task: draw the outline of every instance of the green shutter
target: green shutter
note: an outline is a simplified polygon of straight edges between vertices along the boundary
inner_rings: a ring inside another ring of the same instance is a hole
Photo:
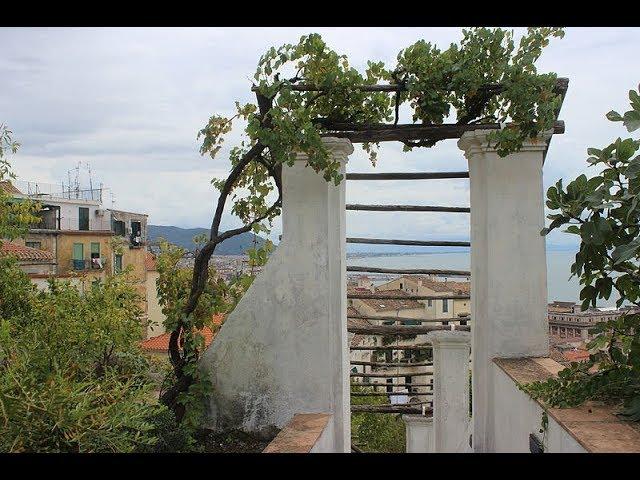
[[[79,207],[79,230],[88,231],[89,229],[89,208],[83,207]]]
[[[73,259],[76,260],[83,260],[84,258],[84,253],[83,244],[81,243],[74,243],[73,246]]]
[[[118,273],[122,271],[122,255],[116,254],[114,258],[114,267],[115,273]]]
[[[100,243],[96,242],[92,242],[91,245],[91,253],[93,257],[93,254],[97,254],[97,257],[101,256],[100,255]]]

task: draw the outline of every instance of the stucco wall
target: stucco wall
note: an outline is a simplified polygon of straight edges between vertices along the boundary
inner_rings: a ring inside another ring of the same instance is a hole
[[[281,428],[296,412],[331,412],[333,425],[332,451],[350,451],[348,353],[346,325],[345,213],[344,182],[339,187],[327,182],[310,168],[305,168],[305,158],[290,167],[283,168],[283,239],[249,289],[222,326],[214,341],[203,356],[202,367],[214,386],[209,402],[209,426],[216,429],[237,428],[253,432],[268,430],[274,426]],[[354,149],[347,140],[326,139],[343,169],[347,156]]]
[[[156,282],[159,276],[158,271],[147,271],[147,276],[145,284],[146,292],[148,318],[150,323],[147,329],[147,338],[159,335],[165,333],[166,329],[164,327],[165,316],[162,312],[161,306],[159,305],[156,286]]]
[[[543,410],[538,403],[533,400],[525,393],[518,389],[516,383],[497,365],[493,364],[492,368],[494,396],[495,402],[493,420],[493,430],[494,434],[488,444],[493,443],[489,451],[500,453],[506,452],[517,453],[530,453],[529,442],[529,436],[532,432],[542,441],[542,435],[540,431]],[[548,426],[545,441],[545,452],[554,453],[583,453],[587,451],[549,415]]]

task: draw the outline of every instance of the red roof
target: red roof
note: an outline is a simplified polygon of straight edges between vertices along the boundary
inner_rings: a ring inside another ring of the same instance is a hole
[[[147,251],[146,253],[145,260],[145,267],[147,271],[156,271],[157,269],[156,262],[156,258],[152,253]]]
[[[52,253],[42,250],[21,245],[7,241],[2,241],[0,247],[0,255],[10,255],[15,257],[19,260],[41,261],[49,263],[55,261],[55,257]]]
[[[141,346],[143,350],[151,352],[167,352],[169,348],[169,342],[171,334],[172,333],[169,332],[150,338],[141,342]],[[217,332],[212,331],[210,327],[205,326],[200,332],[204,336],[205,350],[211,344]],[[214,325],[222,325],[224,318],[223,314],[213,315],[212,320]]]
[[[2,190],[6,193],[11,194],[22,194],[22,192],[14,186],[11,182],[12,181],[5,180],[4,181],[0,181],[0,190]]]
[[[563,356],[567,361],[572,362],[579,362],[588,360],[590,355],[588,351],[584,350],[576,350],[574,351],[571,350],[563,352]]]

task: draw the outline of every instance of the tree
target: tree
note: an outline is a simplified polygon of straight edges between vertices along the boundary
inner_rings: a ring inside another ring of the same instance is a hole
[[[179,342],[181,350],[187,344],[193,347],[191,360],[186,362],[191,382],[189,388],[177,400],[175,411],[177,420],[185,425],[190,431],[195,431],[199,428],[204,412],[204,397],[210,388],[207,380],[201,376],[196,360],[205,347],[204,337],[201,332],[205,326],[215,332],[220,326],[212,322],[212,315],[221,313],[227,314],[233,310],[254,279],[253,269],[266,263],[269,254],[273,247],[271,242],[266,242],[262,248],[253,248],[248,251],[251,272],[239,274],[228,282],[218,277],[213,266],[208,266],[207,282],[193,313],[189,329],[183,327]],[[164,327],[168,331],[174,331],[182,316],[191,286],[192,271],[187,268],[182,268],[179,264],[186,250],[160,239],[160,252],[156,262],[159,275],[156,285],[159,300],[165,319]],[[202,245],[202,240],[196,236],[194,242]],[[164,388],[161,393],[161,399],[164,394]]]
[[[298,152],[307,154],[307,164],[328,181],[340,184],[339,162],[333,160],[321,140],[346,126],[356,130],[373,130],[392,120],[398,125],[400,106],[405,103],[412,109],[414,124],[442,125],[453,107],[457,112],[457,126],[490,121],[511,125],[490,134],[500,154],[505,155],[520,148],[524,140],[552,127],[562,97],[554,91],[557,78],[555,74],[538,74],[535,63],[552,37],[563,37],[563,30],[556,28],[530,28],[516,49],[512,32],[501,29],[477,28],[463,31],[463,40],[443,51],[422,40],[399,52],[396,67],[389,69],[381,62],[368,62],[364,73],[351,67],[346,56],[335,53],[317,33],[303,36],[298,43],[270,48],[260,59],[253,80],[256,102],[242,105],[236,101],[236,113],[231,117],[213,115],[198,136],[203,138],[201,154],[215,157],[236,120],[245,120],[244,135],[239,145],[230,149],[231,172],[226,179],[211,182],[220,191],[208,239],[196,256],[189,294],[171,332],[169,353],[176,379],[175,384],[164,393],[162,402],[174,409],[178,408],[178,398],[191,387],[200,349],[195,343],[183,342],[180,349],[181,332],[192,330],[200,296],[206,291],[209,272],[208,263],[217,245],[226,239],[245,232],[268,231],[271,222],[280,212],[282,195],[281,186],[281,165],[292,165]],[[241,219],[243,227],[220,232],[220,221],[229,197],[234,201],[230,211]],[[404,142],[406,149],[431,146],[443,139],[436,135],[424,140]],[[363,146],[375,164],[377,144],[364,142]],[[239,188],[249,192],[244,197],[237,194]],[[383,88],[378,87],[379,82],[393,82]]]
[[[352,414],[352,442],[367,452],[404,453],[406,444],[405,431],[405,425],[399,415],[372,413],[359,412]],[[389,399],[385,397],[372,395],[373,396],[351,396],[351,405],[389,405]],[[373,387],[366,386],[352,388],[352,392],[365,393],[374,393]]]
[[[83,294],[71,283],[51,280],[47,291],[38,291],[12,257],[0,255],[0,452],[128,452],[156,442],[155,431],[151,420],[165,408],[149,402],[150,391],[146,362],[138,345],[140,326],[139,298],[130,285],[126,274],[110,277],[104,282],[94,284]],[[10,202],[0,188],[0,226],[3,237],[15,238],[26,231],[33,220],[31,213],[38,207],[26,201],[18,204]],[[4,154],[7,147],[15,152],[17,145],[11,141],[10,132],[3,127],[0,161],[0,178],[12,178],[9,163]]]
[[[3,187],[7,187],[11,185],[11,180],[15,179],[15,175],[12,171],[7,155],[10,153],[15,154],[21,144],[12,140],[12,133],[5,124],[0,124],[0,246],[3,239],[12,240],[23,235],[28,231],[29,225],[39,220],[35,213],[39,208],[36,202],[15,200]]]
[[[542,235],[568,224],[565,232],[580,236],[580,248],[571,267],[571,274],[580,277],[582,310],[595,305],[598,299],[609,299],[613,289],[619,294],[618,307],[626,303],[640,307],[640,157],[637,153],[640,146],[640,140],[631,138],[618,138],[603,149],[589,148],[587,162],[592,166],[602,167],[600,173],[590,178],[582,174],[563,188],[562,181],[549,188],[547,194],[547,207],[558,212],[548,216],[552,221],[549,227],[543,230]],[[587,345],[592,353],[588,362],[574,364],[559,373],[559,378],[528,386],[529,392],[555,406],[576,406],[589,399],[623,401],[627,407],[624,413],[634,420],[640,421],[640,310],[631,310],[614,320],[600,323],[592,331],[598,335]],[[612,110],[606,116],[611,122],[622,122],[630,133],[640,129],[640,96],[637,91],[629,90],[630,109],[622,115]]]

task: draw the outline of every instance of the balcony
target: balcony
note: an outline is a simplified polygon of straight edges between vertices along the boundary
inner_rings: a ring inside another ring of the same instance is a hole
[[[102,270],[104,270],[106,263],[106,258],[100,257],[101,258],[84,259],[80,260],[76,259],[72,259],[70,262],[70,266],[72,270],[77,271]]]

